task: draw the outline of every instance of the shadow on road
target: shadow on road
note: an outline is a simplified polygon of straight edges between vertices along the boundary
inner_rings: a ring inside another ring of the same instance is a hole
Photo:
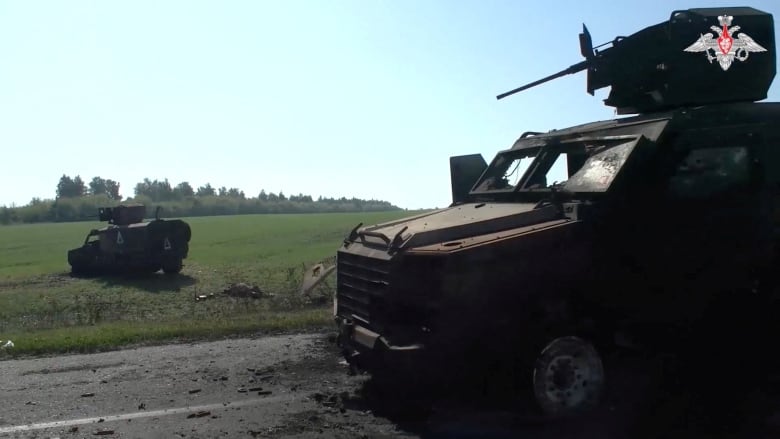
[[[531,403],[518,401],[472,383],[450,382],[436,390],[417,388],[410,391],[400,385],[392,390],[371,378],[367,379],[357,393],[325,396],[318,402],[328,406],[371,413],[389,420],[402,430],[422,438],[484,438],[493,439],[516,438],[552,439],[571,438],[583,439],[652,438],[735,438],[760,439],[780,436],[780,431],[772,429],[765,421],[774,408],[780,410],[780,399],[771,397],[767,391],[757,394],[723,392],[724,400],[702,401],[703,397],[712,398],[717,392],[694,393],[689,387],[680,386],[679,370],[657,359],[628,358],[621,364],[612,364],[612,381],[601,407],[584,415],[562,420],[546,419]],[[716,390],[721,383],[715,381],[710,384]],[[748,413],[749,407],[756,407],[755,413]]]
[[[531,407],[515,402],[492,399],[474,389],[467,389],[463,385],[453,383],[452,389],[462,394],[456,396],[450,391],[445,394],[433,393],[416,398],[392,398],[381,393],[369,379],[363,387],[359,396],[343,401],[344,407],[353,410],[370,410],[374,415],[387,418],[403,430],[423,438],[437,439],[450,438],[462,439],[469,438],[501,439],[518,438],[552,439],[567,438],[587,439],[594,438],[604,439],[633,436],[625,434],[630,431],[625,415],[607,408],[583,417],[556,421],[545,418]]]

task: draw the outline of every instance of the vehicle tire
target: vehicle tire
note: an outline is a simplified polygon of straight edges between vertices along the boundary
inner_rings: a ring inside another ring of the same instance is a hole
[[[169,274],[177,274],[182,270],[183,266],[182,258],[176,257],[178,258],[172,258],[164,260],[162,264],[162,269],[164,273]]]
[[[533,367],[533,396],[538,406],[546,416],[556,418],[572,416],[597,407],[604,391],[605,383],[604,368],[600,354],[592,344],[579,337],[571,336],[557,337],[544,347],[535,360]]]
[[[74,276],[81,276],[85,274],[86,274],[87,269],[86,271],[85,267],[79,264],[75,264],[71,265],[71,275]]]

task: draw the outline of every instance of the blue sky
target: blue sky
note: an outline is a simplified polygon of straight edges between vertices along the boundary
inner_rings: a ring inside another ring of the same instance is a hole
[[[488,160],[499,150],[508,148],[523,131],[543,131],[615,116],[612,108],[602,105],[609,89],[599,90],[593,98],[585,92],[585,72],[572,75],[497,102],[494,95],[580,62],[577,33],[586,22],[596,45],[668,19],[671,10],[716,6],[743,6],[743,2],[709,1],[604,1],[438,0],[136,1],[0,1],[0,143],[1,147],[0,205],[27,204],[32,197],[53,198],[60,175],[118,179],[122,195],[131,197],[134,184],[145,178],[240,188],[252,196],[265,191],[383,199],[405,208],[442,207],[450,202],[448,156],[480,152]],[[780,11],[777,1],[762,0],[744,4],[772,13]],[[779,100],[776,82],[767,100]]]

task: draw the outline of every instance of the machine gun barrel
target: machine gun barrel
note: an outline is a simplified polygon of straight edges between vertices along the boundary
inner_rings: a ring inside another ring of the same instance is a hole
[[[497,100],[504,98],[524,90],[566,75],[579,72],[588,68],[588,62],[587,60],[571,66],[561,71],[538,80],[514,89],[496,96]]]

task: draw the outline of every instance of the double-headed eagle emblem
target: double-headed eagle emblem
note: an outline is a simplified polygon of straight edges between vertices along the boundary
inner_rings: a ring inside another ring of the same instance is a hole
[[[730,27],[734,16],[717,16],[722,29],[716,26],[711,26],[712,30],[718,34],[717,39],[713,33],[701,34],[699,39],[694,43],[683,50],[687,52],[705,52],[708,60],[711,64],[716,59],[724,71],[728,70],[734,59],[741,61],[747,60],[750,52],[764,52],[767,50],[758,44],[749,36],[742,31],[736,37],[736,39],[732,36],[740,30],[740,26],[736,26]]]

